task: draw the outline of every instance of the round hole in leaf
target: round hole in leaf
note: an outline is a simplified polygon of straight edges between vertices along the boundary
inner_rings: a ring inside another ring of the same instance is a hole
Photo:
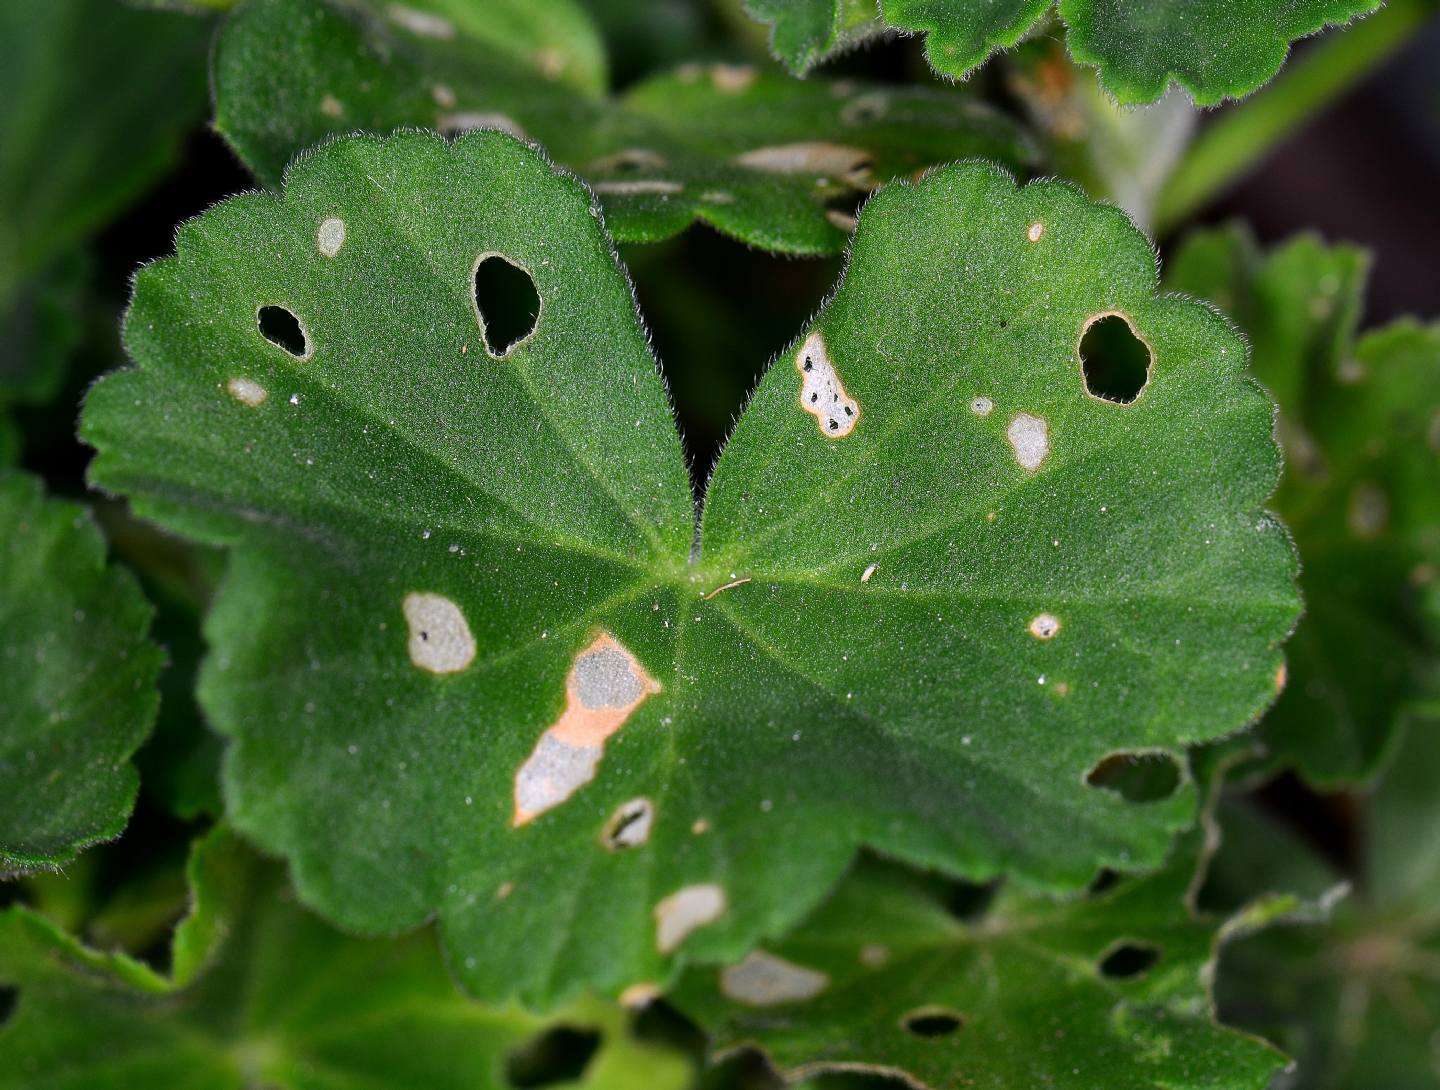
[[[986,883],[980,883],[957,881],[950,887],[946,900],[946,905],[953,917],[966,923],[975,924],[980,922],[988,913],[999,887],[999,880]]]
[[[1147,383],[1153,358],[1150,348],[1139,338],[1126,318],[1114,313],[1094,317],[1087,323],[1081,339],[1079,351],[1086,390],[1092,397],[1119,404],[1130,404],[1136,400]]]
[[[1179,786],[1181,779],[1179,764],[1167,753],[1122,753],[1110,754],[1098,763],[1085,778],[1091,786],[1115,791],[1131,803],[1157,802],[1172,796]]]
[[[597,1031],[565,1025],[560,1025],[549,1029],[511,1051],[506,1058],[506,1078],[509,1085],[517,1090],[527,1090],[578,1081],[601,1045],[601,1036]]]
[[[488,352],[495,357],[504,356],[517,344],[532,335],[537,327],[541,303],[534,281],[528,271],[501,255],[492,253],[481,256],[475,267],[473,293],[480,329]]]
[[[1102,868],[1091,882],[1086,891],[1087,895],[1093,897],[1099,897],[1113,889],[1120,881],[1119,873],[1109,868]]]
[[[303,358],[309,355],[309,345],[305,331],[296,315],[283,306],[268,305],[260,308],[257,314],[257,325],[260,332],[266,339],[293,356]]]
[[[946,1037],[958,1031],[964,1025],[964,1016],[958,1012],[942,1007],[922,1007],[907,1013],[902,1019],[902,1025],[905,1030],[915,1036],[930,1039]]]
[[[15,1008],[18,998],[18,990],[13,987],[6,987],[0,986],[0,1027],[4,1026],[10,1018]]]
[[[1148,944],[1127,941],[1123,941],[1109,948],[1099,959],[1099,970],[1103,976],[1113,979],[1133,979],[1142,975],[1155,965],[1160,957],[1160,950]]]

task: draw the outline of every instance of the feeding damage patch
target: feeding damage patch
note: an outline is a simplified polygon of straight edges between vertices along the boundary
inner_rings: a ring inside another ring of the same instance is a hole
[[[602,631],[574,660],[567,679],[566,706],[557,721],[545,731],[515,777],[513,826],[521,826],[568,799],[575,791],[593,779],[607,739],[621,727],[645,698],[661,690],[661,684],[649,675],[633,654],[608,633]]]
[[[403,610],[409,629],[408,649],[411,660],[419,668],[441,675],[463,671],[474,660],[476,644],[463,613],[455,602],[442,595],[426,592],[410,592],[404,599]]]
[[[806,339],[795,359],[796,367],[802,378],[800,399],[802,408],[815,417],[822,434],[830,438],[842,438],[850,434],[858,421],[860,412],[858,403],[848,396],[835,370],[829,360],[823,335],[813,331]]]
[[[771,1006],[804,1001],[814,998],[829,986],[829,977],[823,972],[795,964],[761,950],[756,950],[738,963],[725,968],[720,975],[721,990],[730,998],[750,1006]]]

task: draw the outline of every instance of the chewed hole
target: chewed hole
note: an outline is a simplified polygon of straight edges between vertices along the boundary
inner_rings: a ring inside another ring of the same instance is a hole
[[[512,1050],[506,1058],[506,1078],[509,1085],[520,1090],[572,1083],[580,1079],[601,1044],[601,1034],[592,1030],[562,1025],[550,1029]]]
[[[959,1030],[964,1025],[964,1017],[960,1013],[941,1007],[924,1007],[908,1012],[900,1022],[906,1031],[916,1036],[929,1039],[946,1037]]]
[[[1117,886],[1120,880],[1119,873],[1109,868],[1102,868],[1096,875],[1086,890],[1087,895],[1093,897],[1100,897]]]
[[[18,1002],[18,990],[13,987],[0,986],[0,1027],[4,1026],[10,1019]]]
[[[473,295],[482,335],[490,354],[497,357],[504,356],[517,344],[533,334],[537,327],[541,302],[534,281],[528,271],[501,255],[488,253],[478,261],[474,273]]]
[[[1086,777],[1087,782],[1092,786],[1114,791],[1130,802],[1137,803],[1155,802],[1171,797],[1179,786],[1181,777],[1178,763],[1172,756],[1162,753],[1117,753],[1106,757],[1096,765]]]
[[[285,307],[272,305],[260,307],[257,316],[257,325],[260,332],[265,338],[296,358],[305,358],[309,353],[309,346],[305,331],[296,315]]]
[[[1119,404],[1130,404],[1136,400],[1148,381],[1152,357],[1149,347],[1137,337],[1129,322],[1118,314],[1109,314],[1092,320],[1085,330],[1080,343],[1080,356],[1086,391],[1094,397]]]
[[[947,891],[946,906],[953,917],[966,923],[973,925],[980,923],[989,911],[1000,885],[998,880],[985,883],[979,883],[956,880]]]
[[[1156,964],[1160,957],[1159,948],[1146,944],[1126,941],[1113,946],[1100,956],[1098,966],[1101,974],[1112,979],[1131,979],[1141,976]]]

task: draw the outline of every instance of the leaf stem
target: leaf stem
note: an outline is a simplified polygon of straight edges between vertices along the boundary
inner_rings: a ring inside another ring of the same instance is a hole
[[[1158,201],[1155,217],[1156,234],[1163,234],[1185,220],[1236,181],[1303,122],[1372,72],[1404,45],[1413,31],[1436,12],[1434,0],[1391,0],[1380,13],[1326,39],[1287,68],[1273,83],[1239,106],[1232,107],[1203,129],[1171,176]]]

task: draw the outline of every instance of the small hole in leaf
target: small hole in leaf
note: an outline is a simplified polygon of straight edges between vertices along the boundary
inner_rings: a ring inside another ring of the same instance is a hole
[[[916,1036],[929,1039],[946,1037],[959,1030],[964,1022],[963,1016],[957,1012],[942,1007],[924,1007],[910,1012],[903,1017],[902,1024],[906,1031]]]
[[[1103,868],[1096,875],[1087,888],[1086,892],[1088,896],[1097,897],[1103,895],[1115,887],[1120,881],[1119,873],[1109,868]]]
[[[999,887],[999,880],[983,884],[956,880],[951,886],[946,901],[946,906],[952,916],[961,921],[973,924],[982,920],[989,910]]]
[[[18,999],[18,990],[13,987],[6,987],[0,986],[0,1027],[4,1026],[9,1020],[16,1006]]]
[[[1141,976],[1157,963],[1161,952],[1155,947],[1145,944],[1130,942],[1122,942],[1103,954],[1099,962],[1099,969],[1102,975],[1112,979],[1131,979]]]
[[[491,254],[483,257],[477,264],[474,275],[474,298],[483,339],[491,356],[503,356],[519,342],[531,335],[537,327],[540,301],[533,278],[526,270],[500,255]]]
[[[1080,346],[1080,355],[1086,390],[1094,397],[1120,404],[1129,404],[1135,401],[1147,383],[1152,360],[1149,348],[1137,336],[1127,320],[1115,313],[1091,321],[1083,335]]]
[[[309,348],[305,332],[296,315],[284,307],[271,305],[261,307],[257,316],[257,325],[261,334],[269,341],[295,357],[302,358],[308,355]]]
[[[1180,769],[1174,758],[1165,753],[1117,753],[1104,758],[1087,776],[1087,782],[1093,786],[1115,791],[1131,803],[1144,803],[1160,801],[1173,795],[1180,783]]]
[[[506,1060],[506,1077],[510,1086],[523,1090],[577,1081],[582,1075],[601,1044],[601,1034],[591,1030],[562,1025],[548,1030],[510,1052]]]

